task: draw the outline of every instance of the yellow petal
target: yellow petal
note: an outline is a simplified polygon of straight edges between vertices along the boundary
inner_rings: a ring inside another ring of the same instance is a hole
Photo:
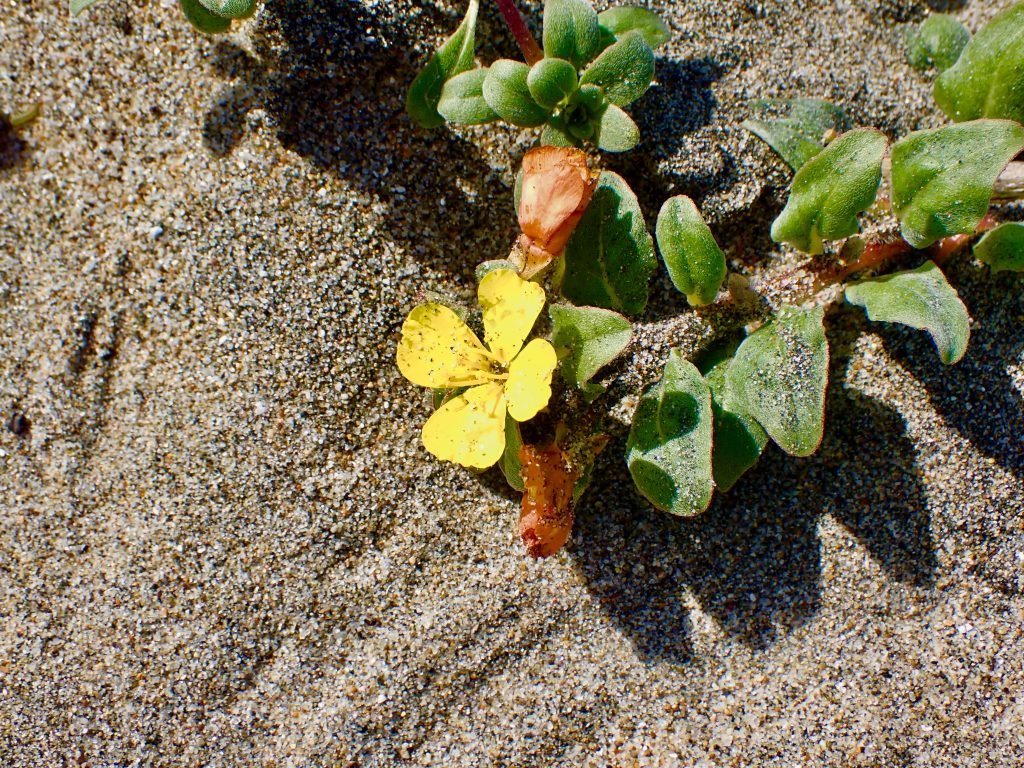
[[[486,468],[496,463],[504,452],[506,404],[502,386],[498,383],[491,383],[475,387],[449,401],[436,411],[425,424],[422,431],[423,443],[427,450],[439,459],[455,462],[467,467]]]
[[[502,364],[508,364],[518,353],[531,330],[545,302],[545,293],[540,285],[524,280],[511,270],[499,269],[488,273],[479,284],[478,299],[483,311],[483,321],[487,346]]]
[[[552,373],[557,363],[557,355],[551,344],[544,339],[533,339],[523,350],[510,365],[508,379],[505,383],[505,393],[509,415],[518,422],[527,421],[546,406],[551,396],[550,384]]]
[[[450,308],[437,304],[424,304],[412,310],[403,325],[402,336],[397,352],[397,364],[403,376],[417,385],[434,388],[444,388],[476,385],[492,380],[481,373],[490,373],[491,365],[486,351],[476,336]]]

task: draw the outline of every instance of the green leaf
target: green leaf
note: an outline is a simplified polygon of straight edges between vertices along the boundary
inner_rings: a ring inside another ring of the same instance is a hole
[[[453,35],[442,45],[429,61],[423,71],[415,78],[408,91],[406,101],[406,110],[417,123],[426,128],[438,127],[444,123],[444,119],[437,110],[444,84],[453,77],[472,68],[474,63],[475,33],[480,0],[470,0],[465,18]]]
[[[930,260],[916,269],[865,280],[845,287],[845,296],[849,303],[864,307],[870,320],[898,323],[927,331],[933,338],[943,363],[952,364],[963,358],[967,348],[970,330],[967,310],[955,290],[950,286],[941,270]]]
[[[444,388],[436,388],[432,389],[432,406],[434,410],[437,410],[449,400],[457,397],[467,391],[468,387],[457,387],[448,389]],[[463,311],[463,315],[467,314]]]
[[[549,109],[553,109],[566,99],[576,90],[578,83],[577,73],[572,64],[565,60],[553,58],[544,58],[531,67],[527,80],[527,86],[534,100],[540,105]]]
[[[69,5],[71,16],[77,16],[92,5],[96,3],[99,0],[70,0]]]
[[[975,255],[984,263],[988,264],[993,272],[1008,271],[1020,272],[1024,271],[1024,222],[1009,222],[1000,225],[983,236],[973,249]]]
[[[601,307],[629,314],[637,314],[643,311],[648,299],[648,281],[656,266],[652,239],[646,230],[640,205],[634,193],[620,176],[610,171],[603,171],[591,200],[567,245],[565,253],[565,274],[561,290],[563,295],[575,304]]]
[[[658,508],[676,515],[691,516],[699,514],[708,507],[713,490],[712,469],[712,435],[713,423],[710,389],[697,369],[676,350],[670,353],[661,381],[646,391],[639,401],[627,442],[627,464],[636,486],[645,497]]]
[[[212,13],[203,6],[196,0],[179,0],[180,6],[186,18],[197,30],[209,34],[215,34],[224,32],[231,28],[231,20]]]
[[[483,96],[483,85],[488,69],[478,68],[457,75],[445,83],[437,107],[438,113],[447,121],[455,124],[470,125],[485,124],[498,118],[497,114],[487,103]]]
[[[534,127],[544,124],[550,112],[534,102],[527,85],[530,68],[526,63],[505,59],[500,59],[492,64],[483,83],[483,95],[490,107],[503,119],[519,127]]]
[[[578,139],[569,132],[567,127],[564,122],[557,116],[550,119],[545,125],[541,132],[540,143],[544,145],[563,147],[579,147],[581,143]]]
[[[954,65],[971,38],[970,34],[958,20],[947,14],[933,13],[921,25],[909,31],[906,37],[908,64],[921,71],[934,67],[942,72]]]
[[[591,460],[590,462],[585,464],[579,478],[573,488],[572,500],[572,504],[574,508],[578,505],[580,499],[592,483],[595,461]]]
[[[997,15],[967,43],[956,63],[940,75],[934,86],[934,98],[944,112],[956,123],[983,117],[1009,119],[1024,123],[1024,3],[1018,3]]]
[[[732,358],[727,358],[714,366],[704,375],[712,394],[713,423],[714,429],[712,459],[713,476],[715,485],[720,491],[728,491],[744,473],[756,464],[768,440],[768,435],[754,419],[731,409],[726,402],[726,374]]]
[[[881,178],[881,163],[887,144],[886,136],[874,129],[863,128],[847,132],[836,139],[799,169],[794,177],[790,196],[784,209],[772,225],[771,236],[775,242],[786,242],[806,253],[815,254],[822,253],[822,239],[840,239],[856,233],[860,227],[856,216],[874,203]]]
[[[639,128],[627,113],[613,104],[609,103],[605,105],[594,128],[593,140],[601,150],[612,152],[625,152],[636,146],[640,138]]]
[[[230,19],[237,19],[248,18],[254,14],[256,7],[256,0],[199,0],[200,4],[215,15]]]
[[[685,295],[689,304],[695,306],[708,304],[714,301],[726,275],[726,262],[725,257],[693,201],[685,195],[679,195],[666,200],[659,213],[656,226],[656,237],[658,248],[674,286]]]
[[[543,22],[543,49],[546,58],[558,58],[568,60],[577,68],[582,68],[598,54],[600,41],[598,15],[588,0],[545,0]]]
[[[477,284],[488,274],[493,271],[500,269],[513,271],[517,271],[517,266],[510,261],[505,259],[498,259],[494,260],[489,260],[479,263],[475,270],[475,277]]]
[[[601,26],[616,38],[620,38],[632,31],[638,32],[644,39],[650,48],[654,49],[668,41],[671,35],[669,28],[659,16],[646,8],[631,6],[619,6],[605,10],[598,15],[598,20]]]
[[[824,149],[823,138],[829,130],[842,131],[846,124],[846,116],[840,108],[824,100],[808,99],[776,100],[758,100],[751,105],[762,117],[743,121],[742,126],[763,140],[795,171]],[[787,110],[785,116],[771,117],[766,115],[781,109]]]
[[[506,414],[505,431],[505,449],[499,461],[498,465],[510,487],[517,491],[524,491],[524,484],[521,474],[521,463],[519,457],[519,452],[523,444],[519,425],[516,421]]]
[[[798,456],[808,456],[817,449],[823,435],[825,391],[827,385],[829,352],[823,324],[823,308],[807,310],[783,306],[774,319],[746,338],[738,349],[726,373],[726,401],[734,412],[752,417],[785,452]]]
[[[1024,127],[1007,120],[979,120],[935,129],[914,132],[893,146],[891,155],[892,169],[892,208],[900,222],[903,237],[915,248],[923,248],[948,235],[973,233],[988,209],[995,180],[1013,157],[1024,148]]]
[[[570,354],[560,362],[561,374],[569,384],[582,390],[586,399],[591,399],[602,393],[605,388],[589,382],[598,370],[620,355],[629,343],[632,333],[631,325],[625,317],[606,309],[553,304],[548,307],[552,323],[552,341],[556,348],[567,348]]]
[[[584,72],[580,79],[580,85],[591,84],[600,87],[607,99],[616,105],[624,107],[644,94],[651,84],[654,74],[654,63],[653,52],[640,34],[631,31],[605,50],[600,55]]]

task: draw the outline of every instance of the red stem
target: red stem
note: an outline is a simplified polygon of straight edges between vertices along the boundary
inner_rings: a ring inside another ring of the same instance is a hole
[[[515,0],[495,0],[506,23],[516,40],[528,64],[532,66],[544,58],[543,54],[515,3]]]
[[[860,257],[852,263],[840,268],[831,274],[827,273],[821,277],[830,283],[842,282],[855,273],[877,266],[893,258],[910,252],[913,248],[904,240],[900,239],[892,242],[876,242],[868,243]]]

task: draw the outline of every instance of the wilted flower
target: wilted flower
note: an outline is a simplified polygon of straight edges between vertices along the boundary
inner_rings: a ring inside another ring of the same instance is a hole
[[[520,271],[521,275],[528,278],[537,273],[564,251],[569,239],[589,203],[598,182],[598,175],[590,173],[585,153],[577,149],[549,146],[543,146],[527,152],[522,164],[523,174],[518,216],[522,234],[517,242],[524,264]]]

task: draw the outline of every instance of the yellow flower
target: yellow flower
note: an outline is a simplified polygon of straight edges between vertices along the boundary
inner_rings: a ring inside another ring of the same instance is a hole
[[[422,429],[423,444],[434,456],[469,467],[486,468],[496,463],[504,452],[506,413],[518,422],[527,421],[548,404],[551,395],[550,380],[558,359],[553,346],[539,338],[522,347],[546,300],[541,286],[524,280],[511,270],[496,270],[487,274],[479,284],[478,299],[483,311],[486,347],[466,324],[449,308],[435,303],[416,306],[404,323],[396,360],[401,373],[414,384],[434,388],[470,388],[447,402],[430,417]]]

